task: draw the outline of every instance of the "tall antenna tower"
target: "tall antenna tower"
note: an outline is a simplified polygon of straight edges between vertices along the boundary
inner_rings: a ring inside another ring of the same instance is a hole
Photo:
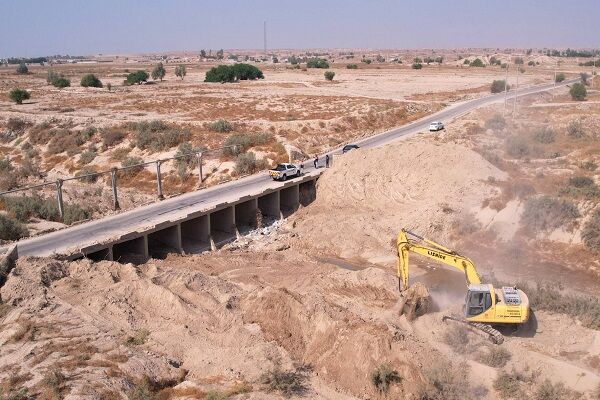
[[[265,20],[263,23],[264,49],[264,57],[267,58],[267,25]]]

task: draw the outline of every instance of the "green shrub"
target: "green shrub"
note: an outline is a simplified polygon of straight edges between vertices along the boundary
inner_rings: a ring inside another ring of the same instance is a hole
[[[93,74],[85,74],[81,79],[80,85],[83,87],[91,87],[102,88],[103,86],[101,81]]]
[[[583,241],[586,246],[592,250],[596,251],[600,251],[600,207],[592,215],[584,225],[582,229],[581,236]]]
[[[476,58],[476,59],[470,62],[470,66],[475,67],[485,67],[485,65],[483,61],[479,58]]]
[[[18,240],[29,235],[27,228],[20,222],[12,217],[0,214],[0,240]]]
[[[587,90],[584,84],[579,82],[577,82],[572,85],[570,89],[570,94],[573,100],[581,101],[585,100],[585,99],[587,95]]]
[[[77,222],[89,219],[91,216],[91,210],[82,207],[77,204],[65,204],[64,211],[64,216],[63,221],[66,225],[70,225]],[[93,178],[87,178],[92,180]]]
[[[399,374],[388,364],[380,364],[375,370],[371,372],[370,379],[371,377],[371,382],[378,392],[383,393],[387,393],[391,384],[401,381]]]
[[[229,122],[228,121],[223,119],[218,120],[208,124],[208,129],[213,132],[225,133],[229,132],[233,130],[233,125]]]
[[[412,69],[418,70],[422,69],[422,64],[420,63],[416,63],[416,62],[412,64]]]
[[[264,159],[258,160],[253,152],[249,152],[240,154],[236,157],[235,164],[235,170],[237,174],[242,175],[251,174],[255,172],[266,168],[266,163]]]
[[[560,382],[555,384],[546,378],[538,387],[534,395],[534,400],[569,400],[574,399],[579,397],[576,393],[571,390],[567,389],[562,382]]]
[[[131,177],[136,175],[144,170],[144,165],[139,165],[144,163],[143,159],[139,157],[126,157],[121,163],[121,167],[127,169],[119,172],[126,176]]]
[[[250,80],[263,79],[264,76],[261,70],[252,65],[242,63],[238,63],[231,66],[221,65],[212,68],[206,73],[205,82],[221,82],[219,83],[234,82],[240,80]]]
[[[130,346],[138,346],[142,345],[146,343],[150,335],[150,332],[146,329],[141,329],[137,331],[136,331],[133,336],[128,336],[125,340],[125,345]]]
[[[598,166],[594,161],[590,160],[581,163],[580,168],[589,171],[595,171],[598,167]]]
[[[38,218],[50,221],[60,222],[61,220],[56,200],[54,199],[44,199],[37,195],[31,196],[16,196],[4,197],[2,200],[7,211],[19,221],[26,222],[33,218]],[[63,222],[69,224],[80,220],[87,219],[91,216],[91,211],[76,204],[72,204],[64,203],[64,212],[65,214]]]
[[[336,72],[330,71],[326,71],[324,74],[326,80],[331,81],[334,79],[335,73]]]
[[[16,73],[19,74],[28,74],[28,68],[26,64],[24,63],[20,63],[16,69]]]
[[[186,66],[184,65],[177,65],[175,68],[175,75],[181,79],[182,80],[183,80],[187,73]]]
[[[566,78],[565,74],[561,72],[556,75],[555,80],[558,83],[563,82]]]
[[[193,169],[198,166],[198,161],[197,157],[196,152],[204,149],[196,149],[188,142],[184,142],[179,145],[175,157],[184,156],[175,160],[175,164],[178,175],[183,181],[188,175],[188,170]]]
[[[538,128],[534,133],[534,139],[540,143],[547,144],[552,143],[554,142],[556,138],[556,134],[554,130],[548,127]]]
[[[167,150],[172,148],[183,142],[188,141],[192,134],[186,130],[169,129],[165,131],[139,130],[136,134],[135,142],[136,146],[142,150],[149,149],[154,152]]]
[[[502,399],[510,399],[525,398],[523,388],[524,385],[530,386],[534,381],[534,376],[523,372],[517,372],[514,368],[512,372],[501,371],[494,380],[493,387]]]
[[[69,79],[64,76],[63,74],[59,74],[51,70],[48,71],[47,82],[50,84],[58,88],[60,88],[69,87],[71,83]]]
[[[296,395],[301,396],[307,392],[308,388],[307,384],[308,376],[308,368],[299,368],[294,371],[282,371],[278,365],[275,368],[267,371],[261,377],[261,383],[264,385],[267,392],[277,391],[288,397]]]
[[[321,58],[312,58],[308,60],[306,64],[307,68],[316,68],[325,69],[329,68],[329,64],[325,59]]]
[[[136,71],[128,74],[124,84],[128,85],[139,84],[144,83],[142,82],[147,82],[149,75],[146,71],[140,70]]]
[[[79,164],[82,165],[86,165],[93,161],[97,155],[97,152],[92,150],[87,150],[83,152],[82,152],[79,158]]]
[[[505,80],[494,80],[491,85],[491,93],[499,93],[503,92],[509,88]]]
[[[506,138],[505,145],[505,149],[507,154],[512,157],[518,159],[522,158],[530,154],[531,150],[529,145],[524,137],[518,136],[510,136]]]
[[[585,132],[584,132],[582,123],[578,120],[571,120],[567,126],[567,134],[571,137],[577,139],[583,138],[585,136]]]
[[[531,198],[526,201],[523,213],[521,217],[521,223],[535,231],[542,231],[560,228],[572,222],[580,216],[578,209],[573,203],[565,200],[561,200],[545,195],[544,196]]]
[[[575,176],[569,178],[568,185],[577,188],[583,188],[588,187],[594,185],[594,181],[592,178],[585,176]]]
[[[11,90],[9,94],[10,99],[16,103],[17,104],[22,104],[24,100],[26,100],[30,99],[30,93],[26,90],[18,88],[14,88],[16,89]]]
[[[576,197],[583,197],[587,199],[592,200],[600,199],[600,188],[595,184],[593,179],[585,176],[575,176],[570,178],[566,187],[561,188],[559,193],[565,195]]]
[[[345,68],[350,69],[358,69],[358,68],[357,64],[349,64],[345,66],[347,67]]]
[[[159,62],[153,69],[151,75],[153,80],[161,79],[160,80],[161,82],[166,74],[166,71],[164,67],[162,62]]]

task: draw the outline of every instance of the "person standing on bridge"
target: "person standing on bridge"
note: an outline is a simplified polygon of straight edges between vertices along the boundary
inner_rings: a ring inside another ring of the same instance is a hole
[[[326,168],[329,168],[330,158],[329,154],[326,154],[325,162]]]
[[[318,165],[318,154],[313,161],[314,167],[316,169],[318,168],[317,163]]]

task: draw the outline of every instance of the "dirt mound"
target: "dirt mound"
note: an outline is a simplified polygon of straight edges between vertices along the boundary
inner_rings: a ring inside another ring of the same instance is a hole
[[[344,258],[360,257],[374,262],[393,257],[391,242],[402,226],[448,243],[448,232],[453,222],[472,209],[479,210],[482,201],[493,189],[484,182],[490,177],[503,180],[505,174],[466,146],[450,143],[439,143],[432,139],[416,138],[381,148],[358,150],[336,158],[334,166],[323,174],[318,183],[317,197],[314,203],[294,216],[292,220],[302,237],[302,241],[306,246],[323,252],[336,254]]]

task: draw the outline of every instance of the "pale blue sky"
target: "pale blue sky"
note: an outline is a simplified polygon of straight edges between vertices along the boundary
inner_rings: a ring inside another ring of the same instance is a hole
[[[600,0],[402,0],[195,0],[0,0],[0,56],[39,56],[57,54],[82,55],[100,53],[106,54],[179,50],[224,49],[262,49],[262,24],[265,19],[268,25],[269,48],[437,48],[462,47],[600,47],[598,20],[600,13]]]

